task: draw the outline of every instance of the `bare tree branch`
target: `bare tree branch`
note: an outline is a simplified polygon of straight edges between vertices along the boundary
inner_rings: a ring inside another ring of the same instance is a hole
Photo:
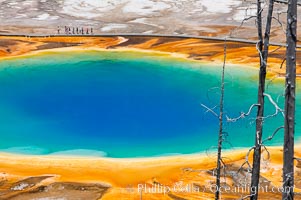
[[[267,94],[268,93],[263,93],[264,96],[267,97],[270,102],[275,108],[275,113],[267,116],[263,117],[265,119],[276,116],[280,112],[284,118],[284,112],[277,104],[272,98],[271,95]]]
[[[277,12],[277,18],[273,16],[272,19],[274,19],[280,26],[284,34],[286,34],[286,31],[283,25],[283,24],[280,19],[281,14],[285,13],[283,12]]]
[[[284,126],[280,126],[282,127],[278,127],[273,133],[273,134],[264,140],[263,139],[262,144],[273,139],[274,137],[278,132],[279,131],[282,129],[284,129]]]
[[[285,57],[281,63],[280,68],[281,70],[283,66],[286,61],[286,59]]]
[[[255,148],[255,146],[254,146],[250,148],[247,153],[245,158],[245,162],[242,164],[238,170],[239,173],[242,169],[243,169],[244,165],[248,165],[248,172],[249,172],[253,171],[251,170],[252,168],[250,163],[249,162],[249,158],[250,154]]]
[[[278,46],[277,48],[272,51],[269,52],[270,54],[275,52],[284,47],[282,46]]]
[[[215,107],[216,109],[216,106],[212,108],[212,109],[203,104],[199,104],[206,109],[206,112],[211,112],[214,116],[219,117],[217,113],[214,111],[213,110]]]
[[[258,41],[256,44],[256,49],[258,52],[260,56],[260,60],[262,66],[262,64],[266,64],[266,63],[263,58],[262,52],[262,48],[261,50],[259,45],[263,45],[259,43],[262,43],[262,41]]]
[[[247,113],[243,112],[241,112],[240,116],[239,116],[235,118],[231,118],[227,116],[226,115],[227,122],[235,122],[246,117],[250,115],[254,107],[257,107],[261,105],[258,104],[252,104],[249,109]]]
[[[242,27],[243,27],[244,23],[254,18],[255,20],[255,25],[257,25],[258,21],[257,19],[256,21],[257,15],[252,15],[248,16],[248,11],[255,8],[251,8],[252,5],[256,5],[256,3],[251,2],[251,3],[245,10],[245,16],[243,20],[241,21],[240,25],[235,28],[234,29],[230,31],[229,36],[230,37],[232,37],[233,33]],[[263,12],[265,5],[264,3],[264,5],[259,12],[261,14]]]
[[[272,79],[268,80],[266,84],[266,90],[268,90],[270,86],[273,82],[274,80],[280,77],[279,74],[277,76],[273,76]],[[278,98],[276,99],[278,100]],[[279,101],[277,101],[277,102],[278,102]]]
[[[230,31],[229,37],[232,37],[232,34],[243,26],[245,22],[250,20],[251,19],[256,18],[256,15],[254,16],[245,17],[241,22],[239,26]]]
[[[270,153],[265,145],[262,144],[262,146],[265,152],[267,152],[267,156],[268,154],[267,159],[265,159],[263,156],[263,160],[271,160],[270,159]]]

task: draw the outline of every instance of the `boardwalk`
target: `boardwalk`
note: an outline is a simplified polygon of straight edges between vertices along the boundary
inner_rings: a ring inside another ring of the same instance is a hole
[[[254,44],[255,44],[259,41],[255,40],[250,40],[246,39],[236,38],[226,37],[228,38],[222,37],[212,37],[206,36],[186,35],[182,35],[162,34],[150,34],[130,33],[116,33],[114,34],[111,33],[107,34],[103,34],[83,35],[69,35],[59,34],[61,35],[53,34],[4,34],[0,34],[0,36],[10,36],[15,37],[13,36],[20,37],[119,37],[117,36],[125,37],[129,36],[144,37],[164,37],[185,38],[192,38],[208,40],[225,41],[225,39],[228,41],[245,43]],[[279,43],[271,42],[270,45],[279,46],[286,46],[286,44],[284,43]],[[301,45],[297,45],[297,48],[301,48]]]

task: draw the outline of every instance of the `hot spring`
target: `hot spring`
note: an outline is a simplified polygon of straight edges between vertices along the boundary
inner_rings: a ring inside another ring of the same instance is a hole
[[[219,102],[219,89],[222,66],[183,59],[163,54],[117,51],[100,51],[84,51],[60,52],[50,51],[22,57],[0,60],[0,151],[7,152],[37,155],[56,154],[104,156],[120,158],[127,157],[145,157],[178,154],[187,154],[201,152],[214,148],[217,144],[218,120],[212,113],[206,111],[201,103],[213,109]],[[226,65],[225,106],[225,114],[230,117],[237,117],[242,112],[247,112],[250,106],[257,102],[257,80],[258,70],[247,66]],[[250,116],[233,123],[225,123],[225,131],[227,135],[225,145],[227,149],[253,146],[254,141],[256,108]],[[284,79],[268,82],[267,91],[282,108],[283,106]],[[283,117],[279,115],[265,120],[264,138],[268,137],[275,129],[283,124]],[[279,132],[269,145],[281,145],[283,138],[283,133]],[[266,115],[272,114],[276,111],[272,104],[266,101]],[[297,139],[300,135],[300,113],[297,113],[296,131]],[[296,106],[300,109],[300,92]]]

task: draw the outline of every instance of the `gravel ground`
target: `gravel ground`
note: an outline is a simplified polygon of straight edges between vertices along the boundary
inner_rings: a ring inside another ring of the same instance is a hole
[[[225,0],[221,1],[217,0],[148,0],[13,0],[0,0],[0,33],[5,34],[25,34],[29,33],[40,34],[53,34],[57,33],[58,26],[62,27],[60,33],[64,32],[64,26],[77,27],[86,29],[92,27],[95,34],[110,33],[130,33],[153,34],[175,34],[198,35],[214,36],[223,37],[231,34],[232,37],[256,39],[255,18],[246,21],[243,26],[239,27],[243,19],[251,16],[256,13],[256,7],[251,0]],[[273,40],[278,42],[284,38],[283,31],[278,22],[274,19],[274,28],[272,32]],[[275,17],[279,16],[285,27],[285,18],[286,4],[275,4]],[[299,16],[299,22],[301,22],[301,16]],[[299,9],[301,11],[301,5]]]

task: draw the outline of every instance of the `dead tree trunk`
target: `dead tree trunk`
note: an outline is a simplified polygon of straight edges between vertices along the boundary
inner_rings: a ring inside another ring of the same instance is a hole
[[[269,7],[268,11],[266,27],[264,37],[264,49],[263,47],[262,24],[261,14],[262,12],[260,0],[258,0],[257,3],[258,7],[257,8],[257,20],[258,36],[259,40],[258,44],[258,48],[260,59],[259,83],[258,88],[258,108],[256,122],[255,146],[254,150],[253,159],[252,174],[251,185],[252,191],[251,189],[250,200],[258,200],[258,190],[260,174],[261,148],[262,144],[263,119],[264,113],[264,94],[265,90],[266,72],[268,54],[269,46],[269,42],[271,26],[272,16],[273,10],[274,0],[269,0]]]
[[[296,53],[297,31],[297,0],[288,0],[287,25],[287,34],[286,65],[286,76],[285,107],[285,126],[284,135],[283,158],[283,184],[284,190],[282,194],[282,200],[289,200],[294,199],[294,193],[293,189],[294,185],[294,149],[295,109],[295,102],[296,64]]]
[[[257,0],[257,20],[258,40],[259,38],[258,47],[260,63],[259,79],[258,92],[258,108],[256,122],[256,123],[255,146],[253,156],[252,176],[251,183],[251,189],[252,187],[250,200],[257,200],[258,196],[258,188],[260,172],[261,149],[262,132],[264,108],[264,97],[263,92],[264,94],[265,78],[265,69],[263,66],[262,52],[263,46],[262,25],[261,5],[261,1]]]
[[[224,80],[225,72],[226,54],[226,42],[225,40],[224,51],[224,59],[222,71],[221,82],[221,91],[220,104],[219,123],[219,127],[218,146],[217,164],[216,181],[216,185],[215,200],[219,200],[220,194],[221,183],[220,182],[221,175],[222,157],[221,158],[222,151],[223,133],[223,118],[224,112],[223,114],[224,100]]]

